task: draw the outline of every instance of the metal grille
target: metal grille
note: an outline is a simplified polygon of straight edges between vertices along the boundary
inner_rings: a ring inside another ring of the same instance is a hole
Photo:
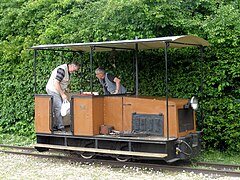
[[[132,130],[136,132],[141,132],[154,135],[158,135],[162,136],[164,135],[163,116],[162,114],[139,114],[133,113],[132,118]]]

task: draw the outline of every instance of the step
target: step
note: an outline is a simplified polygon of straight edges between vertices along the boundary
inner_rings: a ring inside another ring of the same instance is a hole
[[[64,150],[74,151],[85,152],[90,152],[106,154],[124,155],[131,156],[151,157],[158,158],[162,158],[167,157],[167,154],[163,153],[159,153],[141,152],[126,151],[114,150],[105,149],[89,148],[80,147],[64,146],[59,145],[43,144],[39,144],[39,143],[34,146],[36,148],[40,147],[43,148],[53,149]]]

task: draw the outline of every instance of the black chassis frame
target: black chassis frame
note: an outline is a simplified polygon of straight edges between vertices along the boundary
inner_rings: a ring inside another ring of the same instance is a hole
[[[190,134],[184,137],[178,138],[174,138],[159,140],[155,140],[143,139],[128,137],[123,137],[117,136],[119,137],[107,136],[79,136],[60,134],[53,134],[37,133],[36,135],[37,139],[37,143],[41,144],[56,145],[60,145],[66,147],[78,147],[91,148],[111,150],[117,150],[133,152],[137,152],[158,153],[167,154],[166,157],[160,159],[170,163],[179,160],[185,160],[190,158],[198,154],[201,148],[201,132],[197,132],[196,134]],[[130,158],[145,159],[145,157],[133,156]],[[37,147],[36,149],[40,151],[43,150],[47,150],[49,149],[41,148]],[[111,154],[112,157],[117,157],[118,155]],[[151,158],[147,157],[147,159],[156,159],[155,157]],[[103,156],[105,154],[98,154]],[[80,153],[85,153],[83,152],[77,152]],[[178,151],[181,150],[182,152]]]

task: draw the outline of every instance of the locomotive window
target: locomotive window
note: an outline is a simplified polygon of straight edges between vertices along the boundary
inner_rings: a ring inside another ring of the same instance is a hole
[[[179,129],[179,132],[184,132],[188,130],[193,130],[194,128],[194,122],[193,109],[191,108],[187,108],[189,109],[179,109],[178,112]]]

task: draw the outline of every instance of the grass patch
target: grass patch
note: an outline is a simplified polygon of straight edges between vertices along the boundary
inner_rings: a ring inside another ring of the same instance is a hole
[[[191,160],[193,160],[193,161],[210,162],[214,163],[231,164],[240,164],[240,154],[236,152],[222,152],[217,150],[209,149],[210,150],[206,150],[202,152],[200,152],[202,153],[195,158]]]
[[[23,146],[28,146],[36,143],[36,139],[35,136],[31,137],[24,136],[20,136],[15,134],[0,134],[0,144],[10,145]]]

